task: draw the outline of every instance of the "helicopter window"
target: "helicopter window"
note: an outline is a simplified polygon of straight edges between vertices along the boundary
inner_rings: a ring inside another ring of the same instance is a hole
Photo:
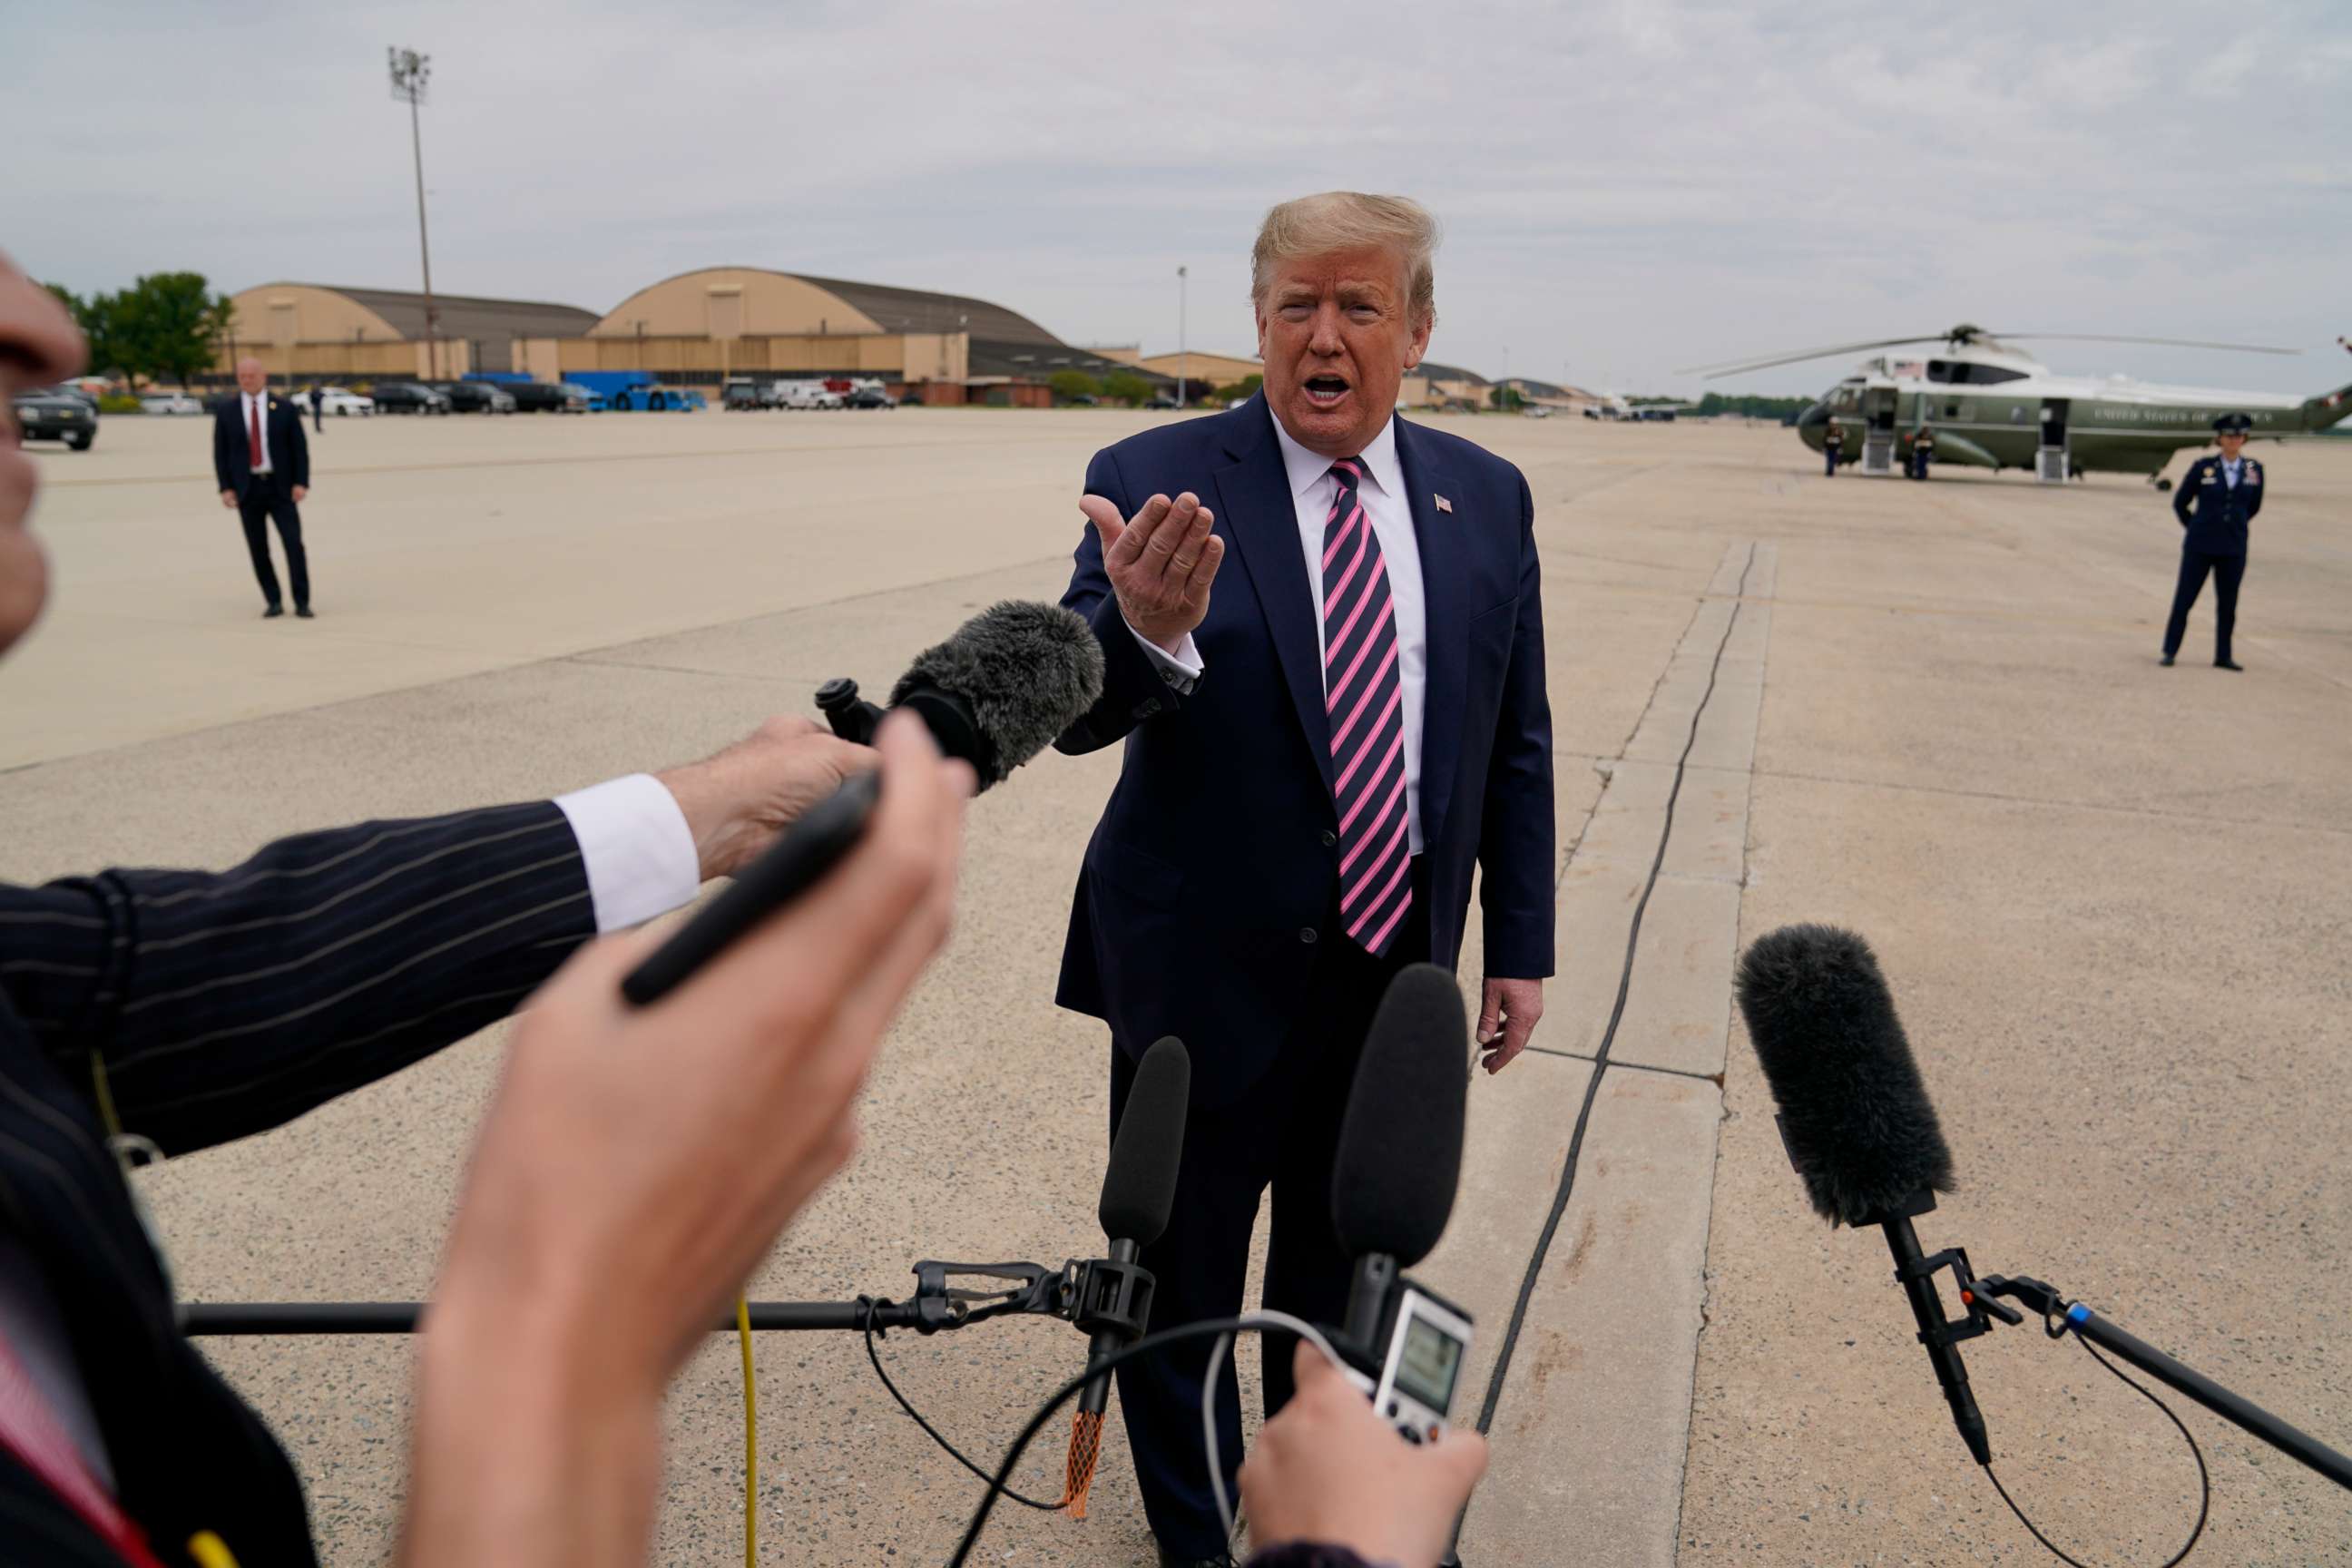
[[[1953,375],[1952,380],[1973,384],[1988,384],[2026,379],[2026,373],[2004,367],[1979,363],[1973,363],[1954,367],[1964,374]]]
[[[1930,383],[1944,384],[1967,381],[1969,366],[1965,363],[1957,363],[1942,361],[1929,361],[1927,369],[1927,378]]]

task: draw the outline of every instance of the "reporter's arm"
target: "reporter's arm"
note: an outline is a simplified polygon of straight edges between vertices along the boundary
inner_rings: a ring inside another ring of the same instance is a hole
[[[968,767],[940,761],[919,722],[899,714],[878,735],[884,790],[865,837],[834,874],[654,1007],[631,1012],[618,997],[619,980],[653,943],[642,934],[589,947],[537,998],[517,1028],[499,1092],[478,1141],[423,1344],[404,1563],[451,1568],[478,1563],[594,1568],[643,1562],[658,1481],[661,1391],[793,1215],[850,1154],[856,1134],[850,1106],[889,1018],[947,933]]]
[[[734,872],[867,754],[803,719],[784,718],[703,762],[545,801],[414,820],[374,822],[281,839],[226,873],[124,868],[33,888],[0,887],[0,988],[66,1080],[95,1097],[93,1058],[101,1059],[122,1126],[175,1154],[261,1131],[415,1062],[506,1016],[583,942],[690,900],[702,880]]]

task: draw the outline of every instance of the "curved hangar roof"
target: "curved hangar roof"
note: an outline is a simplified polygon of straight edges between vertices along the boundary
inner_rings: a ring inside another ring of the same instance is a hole
[[[675,276],[630,295],[588,330],[588,335],[602,337],[788,336],[819,334],[968,332],[976,341],[1062,347],[1061,341],[1034,321],[1003,307],[973,298],[749,268],[701,268]]]
[[[415,292],[278,282],[240,290],[231,300],[237,318],[237,335],[247,342],[422,342],[425,335],[424,295]],[[434,300],[439,337],[444,340],[506,341],[514,338],[559,338],[583,335],[598,321],[594,312],[562,304],[436,294]]]

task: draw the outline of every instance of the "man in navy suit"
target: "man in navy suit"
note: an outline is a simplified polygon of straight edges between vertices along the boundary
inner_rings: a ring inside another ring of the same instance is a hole
[[[1114,1121],[1143,1049],[1171,1033],[1191,1047],[1195,1089],[1174,1220],[1142,1258],[1157,1278],[1154,1330],[1237,1310],[1260,1194],[1274,1191],[1265,1303],[1327,1324],[1341,1319],[1350,1268],[1332,1233],[1329,1189],[1339,1121],[1368,1024],[1388,981],[1410,961],[1457,962],[1474,871],[1480,870],[1486,970],[1477,1034],[1492,1073],[1525,1048],[1553,967],[1554,811],[1550,734],[1531,492],[1517,469],[1471,443],[1392,417],[1402,376],[1422,360],[1433,323],[1433,221],[1416,203],[1334,192],[1276,205],[1257,237],[1252,274],[1264,392],[1221,416],[1160,426],[1101,451],[1089,467],[1082,509],[1090,521],[1064,603],[1089,618],[1107,654],[1104,698],[1057,744],[1075,753],[1125,741],[1124,768],[1082,862],[1056,1000],[1110,1025]],[[1227,1550],[1205,1472],[1199,1362],[1185,1356],[1122,1368],[1118,1389],[1147,1510],[1165,1563],[1223,1563]],[[1241,1456],[1238,1391],[1228,1371],[1217,1395],[1223,1460]],[[1265,1358],[1268,1413],[1292,1392],[1287,1356]]]
[[[2181,563],[2159,663],[2172,667],[2185,635],[2188,617],[2209,574],[2215,580],[2217,605],[2215,667],[2235,672],[2243,668],[2232,659],[2232,641],[2237,599],[2248,555],[2249,526],[2261,509],[2265,489],[2260,461],[2242,456],[2252,420],[2240,412],[2220,416],[2214,422],[2221,456],[2200,458],[2183,477],[2175,492],[2173,508],[2184,531]]]
[[[295,405],[268,393],[266,374],[258,361],[247,356],[237,363],[238,396],[223,401],[215,410],[214,459],[222,505],[240,512],[253,568],[266,601],[265,618],[278,617],[285,612],[268,542],[267,522],[275,521],[284,550],[298,618],[313,618],[299,505],[307,496],[310,475],[307,439]]]

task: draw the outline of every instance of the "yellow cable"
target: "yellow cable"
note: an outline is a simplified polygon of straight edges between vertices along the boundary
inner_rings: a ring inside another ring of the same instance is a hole
[[[746,1298],[739,1294],[736,1302],[736,1315],[742,1368],[746,1434],[745,1466],[745,1568],[757,1568],[757,1505],[758,1483],[756,1394],[753,1368],[752,1343]]]
[[[110,1139],[122,1136],[122,1129],[117,1115],[102,1056],[94,1049],[89,1054],[95,1098],[104,1129]]]
[[[238,1568],[237,1561],[219,1537],[210,1531],[203,1531],[191,1537],[187,1544],[188,1555],[202,1568]]]

